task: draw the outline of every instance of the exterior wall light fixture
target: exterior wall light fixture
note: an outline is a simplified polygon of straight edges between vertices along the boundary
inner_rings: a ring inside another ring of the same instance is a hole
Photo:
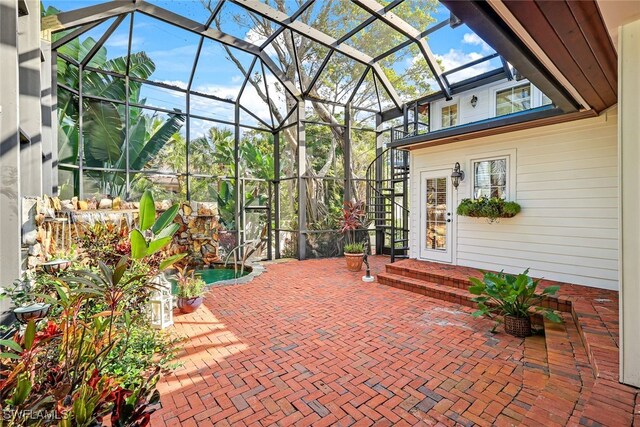
[[[465,176],[464,172],[461,169],[460,163],[456,162],[452,173],[451,176],[452,183],[456,191],[461,181],[463,181]]]

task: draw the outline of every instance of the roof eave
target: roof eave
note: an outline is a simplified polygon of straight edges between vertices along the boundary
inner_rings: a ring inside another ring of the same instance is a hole
[[[487,136],[527,129],[541,126],[596,116],[596,112],[591,110],[569,113],[565,113],[559,108],[550,105],[530,110],[462,125],[405,138],[395,141],[389,145],[395,148],[411,150],[450,143]]]

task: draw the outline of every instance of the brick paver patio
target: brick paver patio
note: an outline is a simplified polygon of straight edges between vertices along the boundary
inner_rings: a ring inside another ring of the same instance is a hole
[[[161,381],[162,408],[152,417],[152,425],[210,426],[215,425],[472,425],[535,425],[535,414],[554,410],[572,400],[579,401],[585,382],[583,373],[586,363],[576,351],[578,361],[559,373],[569,379],[569,387],[562,389],[566,379],[549,381],[556,370],[552,362],[549,371],[543,336],[525,340],[489,332],[492,322],[470,316],[473,309],[375,283],[363,283],[360,279],[363,273],[348,273],[341,258],[269,264],[264,274],[247,284],[213,288],[202,308],[193,315],[176,315],[176,332],[190,336],[181,359],[185,365]],[[562,346],[568,338],[578,339],[575,328],[552,333],[549,337]],[[389,258],[373,257],[373,272],[381,271]],[[562,395],[575,393],[564,402]]]

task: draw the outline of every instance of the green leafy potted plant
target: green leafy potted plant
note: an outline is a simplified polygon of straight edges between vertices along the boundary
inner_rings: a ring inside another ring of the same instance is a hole
[[[364,244],[360,242],[355,242],[351,243],[346,243],[344,246],[344,254],[346,258],[347,262],[347,266],[348,270],[353,271],[360,271],[362,267],[364,256]]]
[[[525,337],[531,335],[530,309],[534,306],[536,311],[541,312],[548,320],[560,323],[561,319],[553,310],[537,306],[540,301],[547,296],[553,295],[559,290],[559,286],[550,286],[545,288],[541,294],[536,293],[536,288],[541,279],[534,280],[528,275],[529,269],[517,275],[502,273],[484,272],[483,281],[470,276],[469,280],[473,283],[468,292],[477,296],[472,300],[478,303],[478,310],[472,314],[477,317],[484,316],[492,318],[496,315],[503,315],[506,332],[517,337]]]
[[[206,285],[206,284],[202,278],[195,275],[195,270],[188,270],[186,266],[182,268],[178,267],[178,273],[176,274],[177,286],[177,305],[180,311],[185,314],[191,313],[197,310],[203,302],[203,297]]]
[[[364,244],[356,242],[356,231],[363,226],[363,221],[365,217],[365,206],[364,202],[350,201],[346,201],[343,207],[343,215],[340,221],[340,230],[345,236],[346,241],[344,247],[344,255],[346,259],[347,267],[348,271],[360,271],[362,268],[364,253]]]

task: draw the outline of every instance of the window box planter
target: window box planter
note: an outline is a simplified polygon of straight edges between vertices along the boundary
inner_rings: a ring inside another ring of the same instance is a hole
[[[504,200],[499,198],[483,198],[485,197],[477,199],[463,199],[457,209],[457,215],[480,218],[488,218],[492,222],[493,222],[500,218],[511,218],[515,216],[522,210],[518,203]]]

